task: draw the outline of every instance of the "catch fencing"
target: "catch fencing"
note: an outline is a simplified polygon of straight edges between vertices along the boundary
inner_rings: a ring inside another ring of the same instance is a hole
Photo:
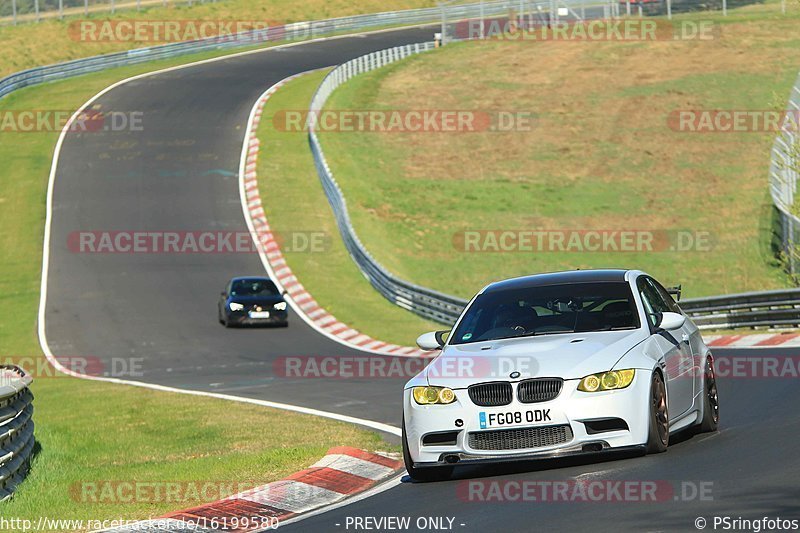
[[[795,202],[795,197],[797,192],[798,172],[800,172],[800,140],[797,129],[800,116],[800,74],[791,92],[784,122],[773,144],[770,168],[770,192],[780,220],[780,229],[781,249],[788,271],[793,277],[797,277],[798,265],[800,265],[800,220]]]
[[[33,379],[18,367],[3,365],[0,369],[0,501],[10,498],[16,488],[23,480],[28,472],[35,442],[33,416],[33,396],[29,388]]]

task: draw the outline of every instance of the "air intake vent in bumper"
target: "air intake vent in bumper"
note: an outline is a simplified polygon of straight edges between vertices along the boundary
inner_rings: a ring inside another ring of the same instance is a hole
[[[567,443],[573,439],[573,435],[570,425],[566,425],[513,429],[507,429],[491,431],[473,432],[468,434],[469,447],[475,450],[507,450],[528,449],[546,447]]]

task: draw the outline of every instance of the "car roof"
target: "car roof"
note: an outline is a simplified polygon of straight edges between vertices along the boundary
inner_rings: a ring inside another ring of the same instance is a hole
[[[535,287],[562,284],[600,282],[626,282],[626,274],[630,271],[623,269],[593,269],[591,270],[580,270],[546,273],[531,275],[504,280],[489,285],[483,292],[488,293],[513,289],[523,289]]]
[[[244,281],[251,282],[272,281],[270,278],[261,276],[244,276],[242,277],[235,277],[231,279],[231,282]]]

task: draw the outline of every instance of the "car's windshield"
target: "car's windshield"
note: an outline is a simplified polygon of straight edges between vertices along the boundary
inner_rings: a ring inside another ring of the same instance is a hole
[[[453,334],[451,345],[526,336],[578,332],[606,331],[639,328],[639,321],[629,284],[623,282],[597,282],[593,283],[576,283],[524,288],[518,288],[487,292],[477,297]]]
[[[266,296],[280,294],[274,283],[270,280],[253,280],[238,280],[232,283],[231,294],[233,296]]]

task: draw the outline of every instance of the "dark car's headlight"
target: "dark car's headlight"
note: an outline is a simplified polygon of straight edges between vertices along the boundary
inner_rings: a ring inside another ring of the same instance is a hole
[[[239,303],[233,302],[229,303],[229,305],[230,311],[240,311],[244,309],[244,305]]]
[[[578,390],[585,392],[594,392],[623,389],[627,387],[632,383],[635,373],[635,369],[626,369],[590,375],[582,378],[578,386]]]
[[[445,387],[426,386],[422,387],[413,387],[412,394],[416,403],[421,405],[442,404],[449,404],[454,402],[456,398],[452,389]]]
[[[287,308],[287,304],[284,300],[284,302],[279,302],[273,305],[273,308],[278,311],[285,311]]]

